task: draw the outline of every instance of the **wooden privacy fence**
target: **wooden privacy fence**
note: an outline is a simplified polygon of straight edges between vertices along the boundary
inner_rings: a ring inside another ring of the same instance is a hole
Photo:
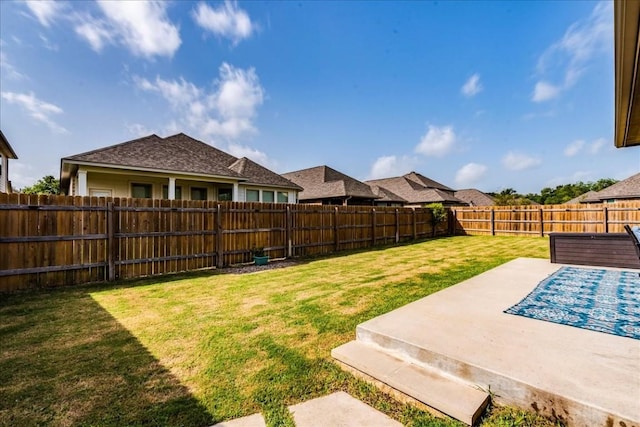
[[[325,254],[428,237],[432,235],[431,211],[424,208],[347,207],[202,201],[180,201],[137,199],[0,194],[0,292],[47,286],[66,285],[130,278],[217,267],[251,261],[251,248],[263,247],[272,258]],[[448,234],[448,223],[437,227],[437,235]]]
[[[640,201],[606,204],[545,205],[507,206],[467,207],[456,207],[452,208],[454,221],[454,234],[487,235],[519,235],[544,236],[554,232],[589,233],[624,233],[624,224],[640,224]]]

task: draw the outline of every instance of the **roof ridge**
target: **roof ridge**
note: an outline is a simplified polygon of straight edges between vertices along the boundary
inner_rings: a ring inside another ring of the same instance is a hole
[[[124,146],[129,144],[136,143],[142,140],[151,138],[155,137],[161,140],[165,138],[163,138],[158,136],[158,135],[154,133],[149,135],[126,141],[108,146],[96,149],[81,153],[76,154],[69,156],[61,158],[64,159],[73,159],[77,157],[84,156],[97,153],[118,147]]]

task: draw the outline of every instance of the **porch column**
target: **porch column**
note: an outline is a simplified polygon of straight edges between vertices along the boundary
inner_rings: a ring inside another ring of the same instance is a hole
[[[87,171],[78,170],[77,174],[78,184],[78,196],[86,196],[88,195],[87,188]]]
[[[234,182],[233,184],[232,201],[238,201],[239,187],[237,182]]]
[[[175,200],[175,178],[173,177],[169,177],[168,192],[168,199],[171,200]]]

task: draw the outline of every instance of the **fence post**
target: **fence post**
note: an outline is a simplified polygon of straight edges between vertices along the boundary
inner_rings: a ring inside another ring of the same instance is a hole
[[[540,236],[543,237],[544,237],[544,217],[543,219],[544,212],[543,208],[539,208],[539,218]]]
[[[114,254],[115,250],[114,243],[114,221],[113,216],[114,212],[113,203],[111,201],[107,203],[107,247],[108,269],[108,281],[115,281],[115,269]]]
[[[292,258],[292,235],[291,231],[292,227],[292,221],[291,210],[289,204],[286,207],[286,246],[287,244],[286,253],[287,258]]]
[[[372,246],[375,246],[376,242],[376,209],[374,208],[372,208]]]
[[[603,206],[603,219],[604,229],[604,233],[608,233],[609,232],[608,221],[608,208],[605,206]]]
[[[335,206],[334,211],[334,240],[335,252],[338,252],[339,248],[339,228],[338,224],[339,212],[339,208]]]
[[[217,204],[216,211],[215,231],[216,239],[216,268],[223,268],[223,258],[224,254],[223,247],[223,241],[222,218],[222,206],[219,204]]]
[[[491,235],[494,236],[495,236],[495,212],[493,208],[492,207],[490,213],[490,217]]]
[[[399,243],[400,238],[399,221],[399,210],[397,209],[395,209],[395,242],[396,244]]]
[[[412,223],[413,239],[414,241],[417,240],[417,227],[416,212],[415,208],[412,208]]]

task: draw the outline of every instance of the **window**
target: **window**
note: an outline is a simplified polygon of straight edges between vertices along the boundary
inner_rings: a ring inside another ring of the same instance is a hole
[[[181,200],[182,198],[182,187],[178,186],[176,186],[175,189],[175,200]],[[168,187],[167,185],[163,185],[163,199],[168,199]]]
[[[90,189],[90,191],[89,195],[93,197],[111,197],[112,195],[112,190],[108,189]]]
[[[277,194],[277,202],[280,203],[288,203],[288,192],[280,192],[280,190]]]
[[[218,200],[221,201],[232,201],[233,189],[229,187],[224,187],[222,188],[218,188]]]
[[[259,191],[257,190],[253,190],[247,189],[246,192],[246,201],[249,202],[258,202],[259,200]]]
[[[131,186],[131,197],[136,198],[152,198],[152,184],[146,184],[132,183]]]
[[[266,203],[273,203],[274,201],[274,192],[272,191],[263,191],[262,194],[262,201]]]
[[[206,188],[192,187],[191,190],[191,200],[207,200],[207,190]]]

